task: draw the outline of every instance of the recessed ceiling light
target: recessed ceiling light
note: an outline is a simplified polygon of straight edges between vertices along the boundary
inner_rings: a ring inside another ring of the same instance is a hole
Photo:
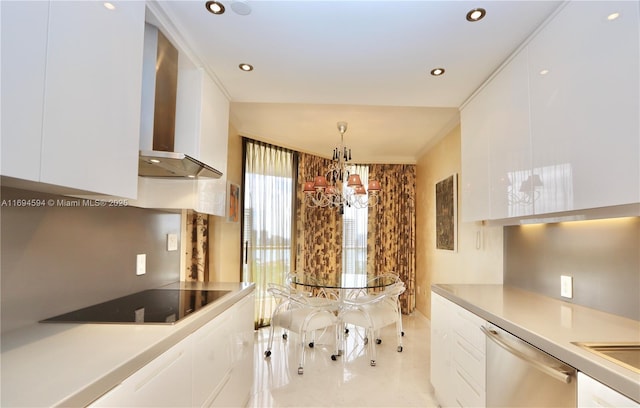
[[[217,1],[207,1],[205,5],[206,9],[210,12],[217,15],[223,14],[225,12],[225,8],[223,4]]]
[[[434,68],[436,69],[432,69],[430,72],[432,76],[440,76],[444,74],[445,73],[445,69],[443,68]]]
[[[619,12],[615,12],[613,13],[612,13],[607,16],[607,20],[611,21],[615,20],[620,17],[620,13]]]
[[[486,10],[482,8],[476,8],[469,11],[466,16],[466,19],[471,22],[475,22],[481,20],[486,14]]]
[[[239,68],[244,71],[248,72],[253,70],[255,68],[251,65],[246,63],[241,63],[243,64],[239,64]]]
[[[112,3],[108,2],[104,2],[103,4],[105,8],[107,8],[109,10],[115,10],[115,6]]]
[[[543,69],[538,73],[543,76],[548,74],[549,72],[549,70],[547,69]]]

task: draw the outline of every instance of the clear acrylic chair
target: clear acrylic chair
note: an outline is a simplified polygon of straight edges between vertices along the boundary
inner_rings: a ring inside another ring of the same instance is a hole
[[[404,284],[399,281],[387,287],[379,293],[343,300],[339,318],[341,323],[354,325],[365,329],[365,344],[368,344],[368,352],[371,367],[376,365],[376,353],[375,344],[379,344],[383,341],[375,335],[382,328],[395,323],[396,328],[397,346],[397,351],[401,353],[403,349],[402,340],[403,333],[402,328],[402,316],[400,308],[399,297],[405,290]],[[368,339],[376,339],[375,343]]]
[[[331,299],[313,297],[303,293],[291,292],[290,287],[274,284],[270,284],[267,291],[276,298],[277,305],[272,314],[267,348],[264,354],[266,358],[270,357],[273,344],[274,332],[275,327],[282,327],[285,331],[282,337],[286,340],[288,336],[287,332],[295,332],[299,337],[299,344],[300,350],[298,370],[298,374],[304,374],[305,345],[308,334],[312,334],[317,330],[333,327],[338,323],[337,313],[338,307],[337,302]],[[331,357],[334,361],[338,351],[338,342],[336,337],[335,346],[337,351]],[[313,348],[313,341],[308,345]]]

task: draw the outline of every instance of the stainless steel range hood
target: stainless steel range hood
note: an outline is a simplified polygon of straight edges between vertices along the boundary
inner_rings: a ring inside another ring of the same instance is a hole
[[[219,178],[223,175],[221,172],[192,157],[181,153],[161,151],[142,151],[141,149],[139,159],[139,175],[147,177],[177,177],[196,178],[200,177],[213,178]]]
[[[138,175],[142,177],[169,178],[221,178],[222,172],[185,153],[174,151],[176,112],[177,80],[178,74],[178,51],[157,27],[146,23],[144,45],[141,118],[139,169]],[[177,135],[184,137],[188,135]]]

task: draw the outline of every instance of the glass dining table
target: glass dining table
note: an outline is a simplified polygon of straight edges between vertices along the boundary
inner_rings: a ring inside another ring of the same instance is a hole
[[[337,312],[340,316],[340,311],[349,304],[353,300],[361,297],[375,295],[380,292],[391,286],[401,282],[398,276],[393,274],[385,274],[370,278],[365,275],[351,275],[341,280],[338,284],[334,281],[327,281],[314,277],[294,275],[291,279],[291,287],[310,296],[322,299],[329,299],[337,302]],[[338,355],[342,355],[344,350],[344,336],[348,331],[343,323],[339,322],[337,326],[339,347],[338,348]]]
[[[333,297],[338,300],[354,298],[358,296],[376,293],[400,281],[397,275],[389,274],[385,274],[370,278],[365,275],[345,275],[339,283],[314,277],[302,276],[294,276],[290,283],[297,288],[307,289],[314,295],[318,296]]]

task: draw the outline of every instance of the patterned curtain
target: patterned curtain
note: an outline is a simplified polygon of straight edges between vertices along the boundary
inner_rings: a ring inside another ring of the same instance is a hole
[[[209,281],[208,237],[209,222],[208,215],[199,213],[193,210],[187,210],[187,220],[186,224],[187,232],[187,236],[191,237],[189,245],[187,245],[186,262],[186,281],[206,282]]]
[[[377,179],[381,182],[382,188],[377,206],[369,208],[368,233],[368,270],[371,277],[390,272],[396,272],[408,288],[401,296],[402,311],[406,314],[411,313],[415,308],[415,230],[416,226],[415,213],[415,186],[416,172],[415,165],[389,164],[375,164],[370,167],[369,180]]]
[[[310,208],[303,204],[304,196],[301,185],[306,181],[312,181],[314,177],[325,173],[331,161],[320,157],[299,152],[298,167],[298,181],[296,185],[296,258],[295,271],[301,271],[306,275],[324,282],[331,282],[337,285],[340,281],[342,273],[341,261],[342,257],[342,221],[339,210],[332,208]]]

